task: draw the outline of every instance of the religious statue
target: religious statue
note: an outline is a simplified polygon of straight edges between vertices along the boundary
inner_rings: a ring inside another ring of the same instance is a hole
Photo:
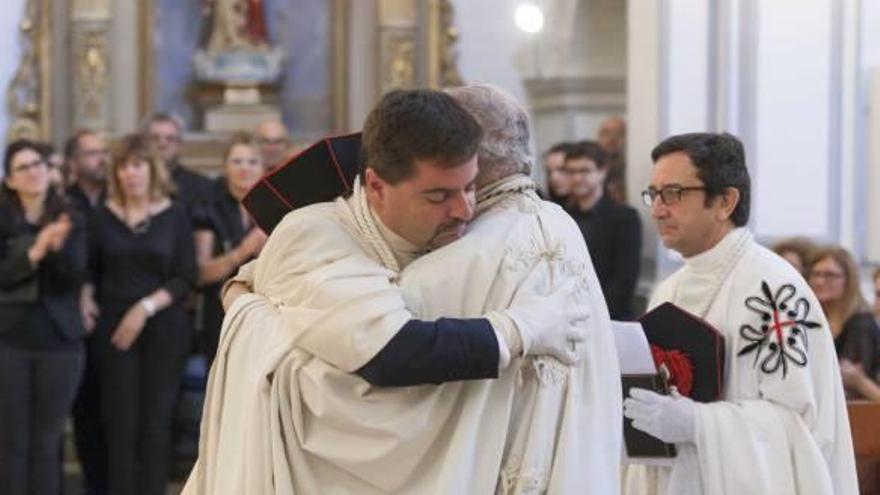
[[[208,52],[219,52],[231,50],[254,50],[265,49],[268,45],[268,37],[262,0],[203,0],[207,11],[211,17],[211,30],[207,46]]]
[[[229,131],[253,128],[260,121],[281,119],[277,105],[269,103],[276,100],[278,82],[283,72],[284,54],[282,49],[271,42],[267,28],[264,0],[202,0],[207,14],[210,14],[209,33],[201,49],[196,52],[193,59],[195,77],[204,112],[204,128],[209,131]]]

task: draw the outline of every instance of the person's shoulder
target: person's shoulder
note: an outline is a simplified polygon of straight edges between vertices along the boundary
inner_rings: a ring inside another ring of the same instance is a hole
[[[861,311],[852,315],[844,324],[845,331],[852,331],[856,333],[867,334],[876,339],[880,338],[880,327],[878,327],[877,322],[874,315],[867,311]]]
[[[806,285],[806,282],[800,272],[787,261],[768,248],[753,240],[744,255],[740,265],[744,269],[738,270],[739,274],[762,278],[766,279],[768,282],[785,283],[792,283],[798,285]]]
[[[322,202],[295,209],[285,215],[272,231],[271,237],[277,237],[282,236],[287,238],[300,239],[307,242],[313,242],[328,238],[337,238],[344,239],[350,236],[342,221],[337,205],[332,202]]]

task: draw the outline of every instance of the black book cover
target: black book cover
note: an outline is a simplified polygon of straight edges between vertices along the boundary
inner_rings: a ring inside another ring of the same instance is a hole
[[[634,375],[622,376],[624,397],[628,397],[630,387],[644,388],[667,396],[671,386],[675,386],[679,393],[699,402],[711,402],[722,398],[725,361],[725,341],[720,332],[705,321],[671,303],[664,303],[646,314],[639,319],[650,347],[658,374]],[[630,420],[624,419],[624,437],[628,456],[633,458],[646,457],[675,457],[674,446],[633,428]]]
[[[632,420],[624,416],[624,441],[627,453],[630,458],[675,458],[676,452],[674,445],[666,443],[632,426]],[[622,376],[623,397],[629,397],[631,387],[651,390],[664,395],[668,395],[669,391],[666,381],[657,374],[633,374]]]

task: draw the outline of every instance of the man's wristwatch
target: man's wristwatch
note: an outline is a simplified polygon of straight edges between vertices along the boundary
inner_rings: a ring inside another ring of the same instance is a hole
[[[153,301],[148,297],[141,299],[140,303],[146,314],[148,318],[154,316],[157,310],[157,307],[154,301]]]

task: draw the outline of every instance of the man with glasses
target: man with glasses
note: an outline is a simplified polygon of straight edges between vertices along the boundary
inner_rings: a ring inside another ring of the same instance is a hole
[[[180,151],[182,143],[183,123],[179,118],[167,113],[157,113],[148,120],[144,130],[144,136],[147,140],[152,150],[164,163],[177,189],[174,197],[185,206],[197,228],[202,226],[206,222],[204,209],[211,196],[212,182],[202,175],[187,168],[180,163]]]
[[[255,133],[260,149],[262,159],[267,171],[271,171],[281,165],[289,152],[289,138],[288,129],[281,121],[272,119],[260,122],[256,128]]]
[[[607,161],[608,155],[597,143],[586,141],[570,145],[566,150],[564,168],[569,180],[569,198],[567,210],[579,227],[587,244],[612,320],[629,320],[633,318],[632,301],[640,270],[641,236],[641,224],[637,212],[631,207],[618,203],[605,193],[605,180],[608,172]]]
[[[78,455],[84,475],[84,493],[91,495],[106,494],[108,489],[107,450],[104,434],[101,406],[100,382],[91,334],[86,339],[86,361],[82,379],[72,410],[74,426],[74,436]],[[65,156],[74,181],[67,191],[67,196],[86,219],[104,198],[106,173],[109,163],[109,152],[105,141],[93,131],[89,129],[80,129],[65,144]],[[82,308],[84,319],[94,319],[94,315]],[[85,328],[93,328],[93,322]]]
[[[741,141],[729,134],[694,133],[670,137],[651,151],[654,164],[651,183],[642,196],[650,208],[664,246],[684,256],[684,266],[659,285],[650,303],[652,308],[669,301],[710,323],[725,336],[725,379],[721,401],[700,404],[678,394],[663,395],[635,388],[624,402],[624,412],[636,428],[676,446],[678,454],[670,468],[630,464],[625,472],[625,493],[788,493],[857,494],[852,444],[835,349],[824,313],[808,285],[790,264],[755,242],[746,227],[750,205],[750,181]]]

